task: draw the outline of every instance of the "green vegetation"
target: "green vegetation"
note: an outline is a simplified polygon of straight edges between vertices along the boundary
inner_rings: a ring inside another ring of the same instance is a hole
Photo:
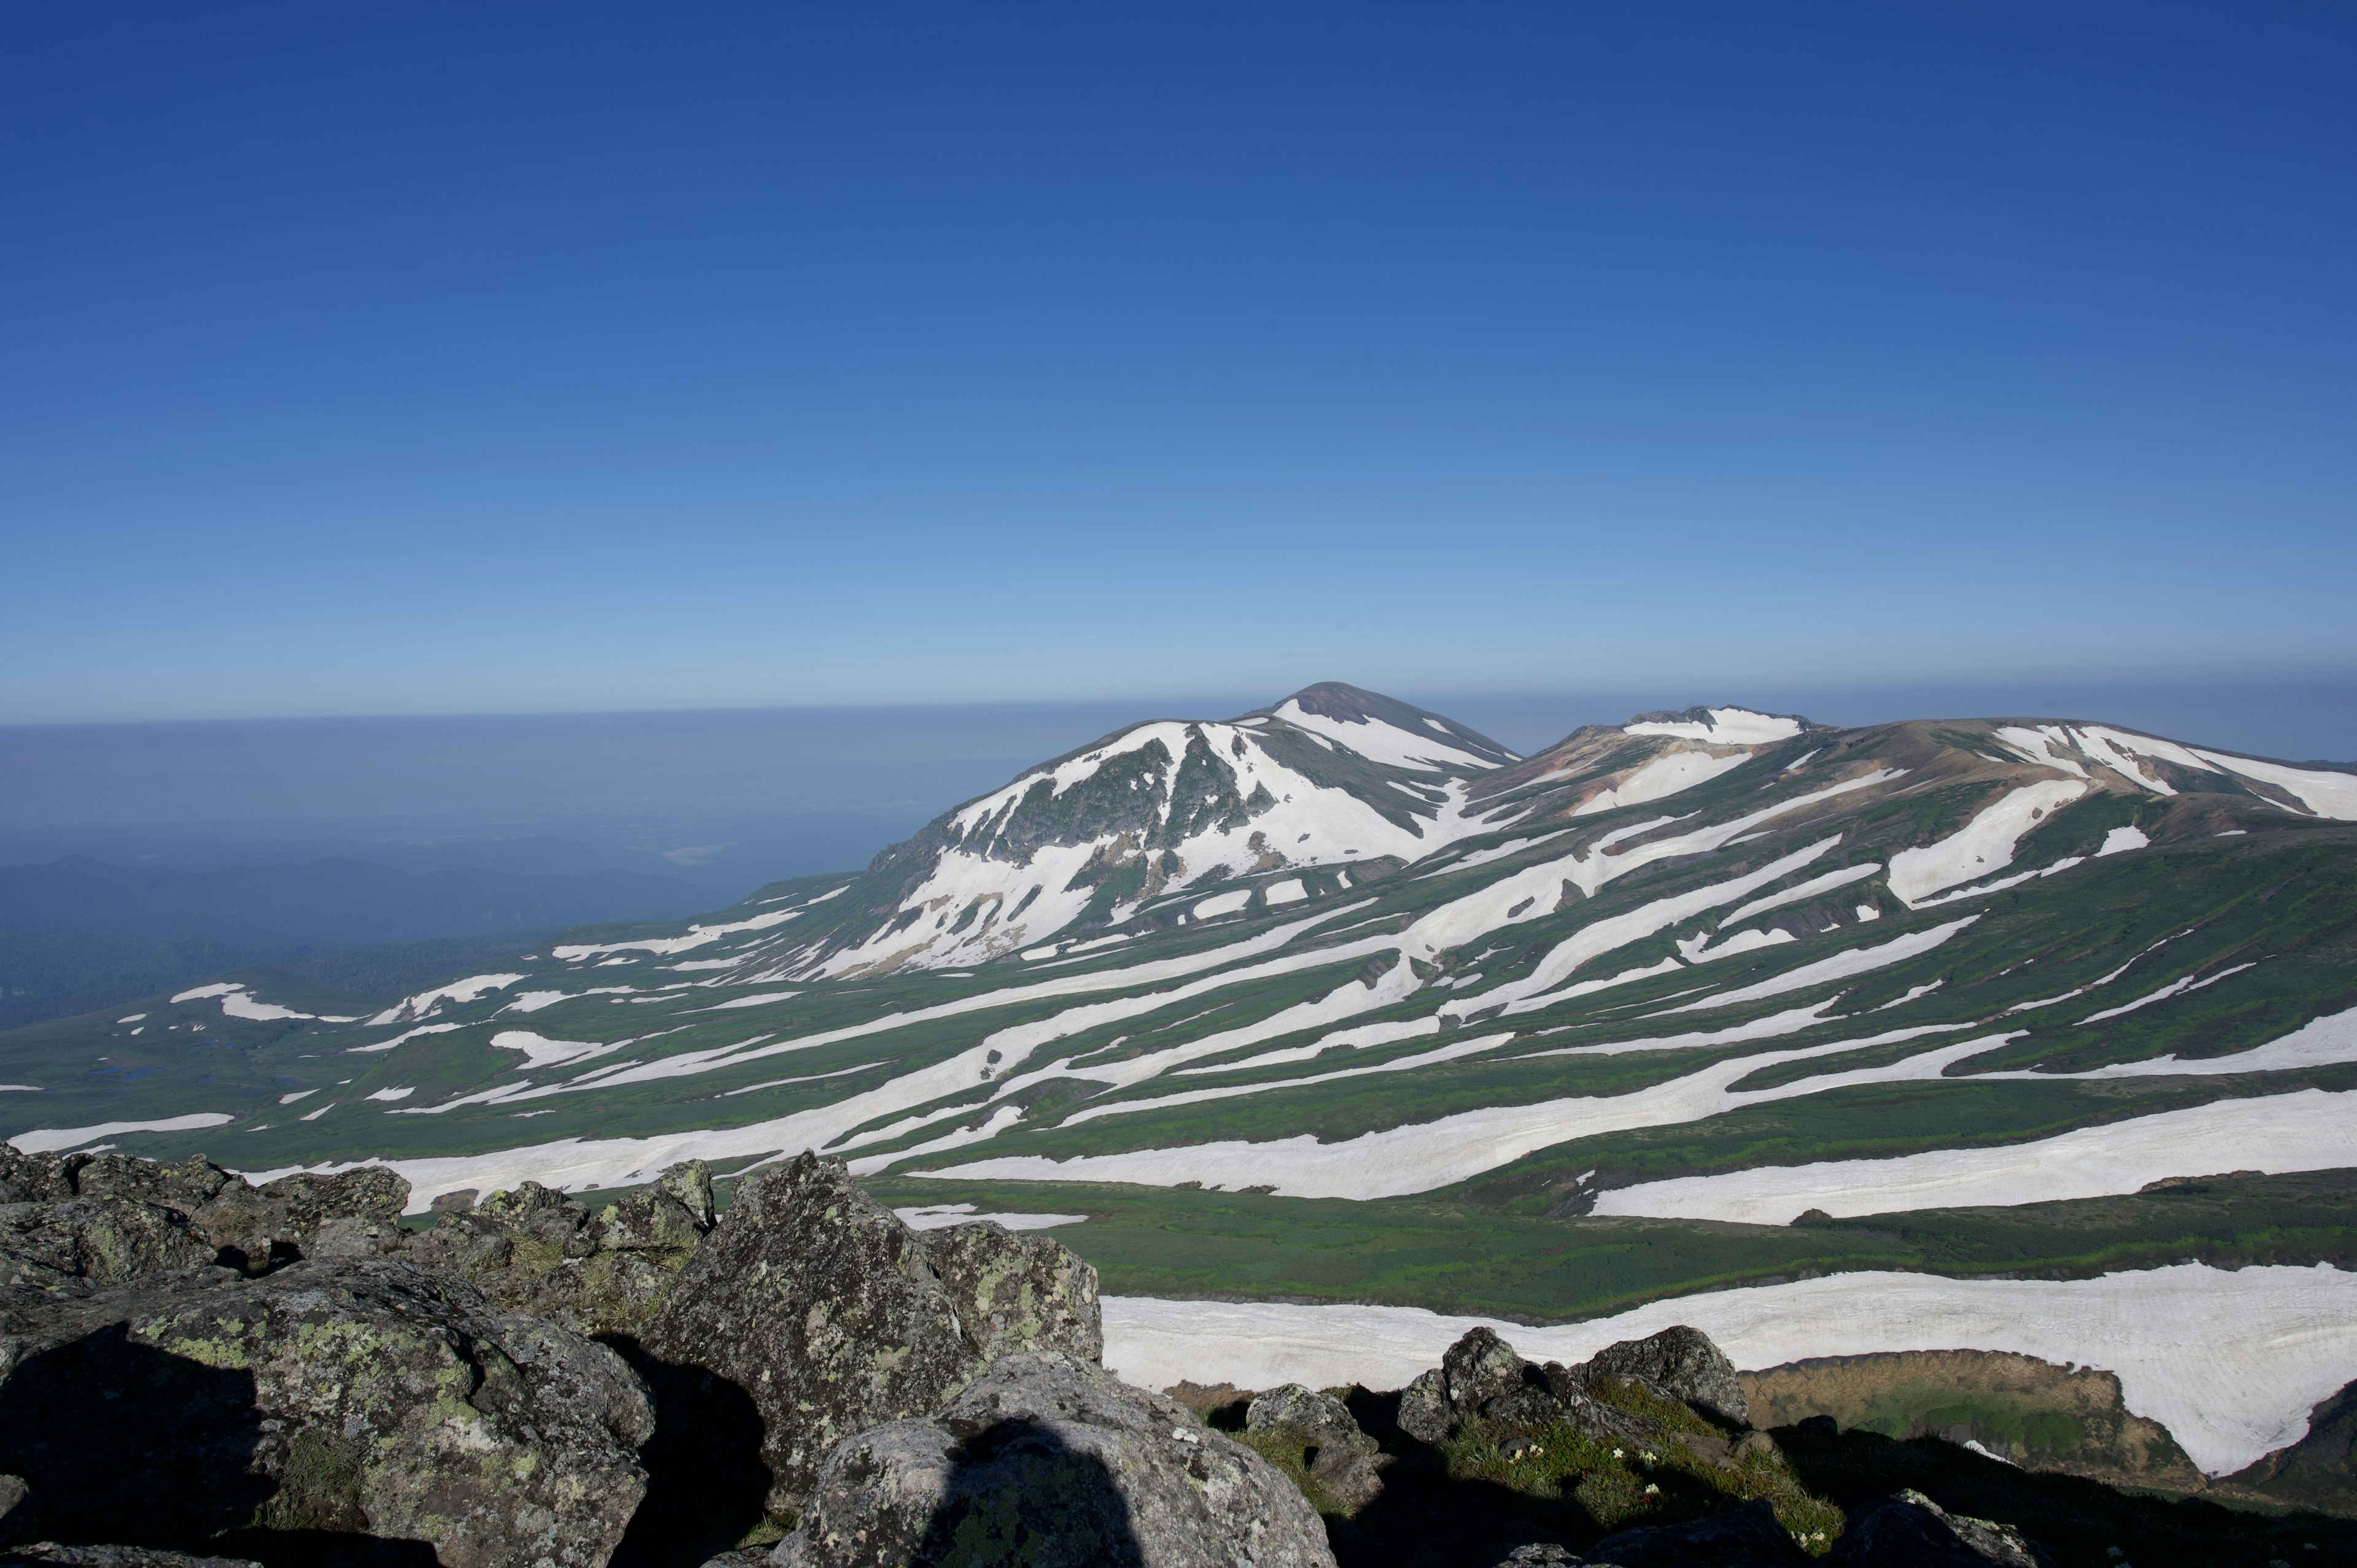
[[[1532,1323],[1579,1320],[1692,1292],[1867,1269],[1911,1270],[1964,1276],[2075,1278],[2201,1259],[2220,1266],[2325,1262],[2357,1268],[2357,1171],[2226,1177],[2123,1197],[2005,1208],[1934,1210],[1775,1228],[1658,1219],[1537,1216],[1430,1198],[1366,1202],[1108,1185],[956,1182],[876,1176],[866,1185],[896,1207],[970,1202],[985,1213],[1044,1209],[1091,1216],[1051,1233],[1098,1268],[1107,1294],[1171,1297],[1379,1303]]]

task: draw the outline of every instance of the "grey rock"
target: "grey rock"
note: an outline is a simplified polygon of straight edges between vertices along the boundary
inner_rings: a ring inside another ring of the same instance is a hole
[[[1616,1564],[1600,1563],[1573,1552],[1560,1542],[1543,1541],[1499,1546],[1484,1562],[1483,1568],[1619,1568]]]
[[[410,1194],[409,1183],[387,1167],[370,1165],[331,1175],[299,1173],[255,1187],[234,1176],[188,1210],[193,1228],[220,1250],[222,1262],[255,1274],[305,1256],[371,1256],[393,1251],[400,1243],[398,1219]]]
[[[1596,1543],[1589,1552],[1590,1562],[1608,1562],[1627,1568],[1813,1568],[1816,1561],[1800,1548],[1775,1518],[1770,1504],[1758,1499],[1739,1509],[1677,1525],[1642,1528],[1617,1533]]]
[[[710,1227],[710,1170],[699,1160],[668,1170],[657,1184],[618,1200],[599,1212],[532,1181],[474,1202],[438,1208],[435,1227],[404,1238],[403,1255],[425,1267],[462,1275],[503,1306],[541,1316],[583,1335],[638,1335],[660,1310]]]
[[[942,1409],[984,1365],[915,1232],[851,1182],[843,1162],[806,1154],[741,1182],[732,1206],[699,1250],[643,1337],[648,1351],[670,1364],[706,1369],[748,1394],[763,1421],[762,1455],[773,1477],[766,1507],[773,1516],[795,1512],[817,1478],[819,1466],[839,1439],[866,1428]]]
[[[1524,1389],[1526,1363],[1505,1340],[1486,1326],[1468,1330],[1444,1355],[1442,1367],[1451,1403],[1461,1415],[1476,1412],[1490,1402]]]
[[[73,1294],[212,1266],[217,1251],[191,1231],[184,1217],[170,1208],[113,1193],[0,1206],[0,1284],[18,1284],[54,1294]]]
[[[1639,1340],[1619,1342],[1596,1354],[1587,1365],[1589,1378],[1637,1379],[1655,1390],[1738,1426],[1749,1424],[1748,1402],[1730,1360],[1702,1331],[1680,1325]]]
[[[1455,1428],[1457,1414],[1449,1402],[1445,1373],[1435,1368],[1418,1375],[1402,1393],[1395,1423],[1401,1430],[1420,1443],[1436,1444],[1445,1440]]]
[[[0,1552],[0,1568],[262,1568],[249,1560],[188,1555],[176,1552],[116,1545],[70,1546],[43,1542]]]
[[[409,1193],[407,1182],[385,1167],[365,1166],[329,1176],[299,1173],[258,1188],[199,1156],[173,1164],[118,1155],[23,1155],[10,1149],[0,1156],[0,1276],[50,1291],[123,1283],[221,1262],[255,1274],[303,1256],[348,1256],[386,1253],[399,1246],[398,1217]]]
[[[197,1543],[227,1528],[345,1532],[428,1542],[446,1568],[500,1568],[512,1563],[601,1568],[646,1489],[636,1450],[653,1430],[644,1386],[614,1352],[540,1320],[499,1311],[470,1285],[386,1259],[300,1262],[257,1279],[221,1273],[27,1307],[10,1324],[26,1348],[0,1385],[0,1466],[29,1482],[48,1531],[89,1537],[135,1528],[142,1543]]]
[[[1511,1426],[1534,1427],[1565,1421],[1598,1438],[1626,1441],[1656,1438],[1659,1423],[1600,1402],[1587,1392],[1587,1367],[1566,1369],[1554,1362],[1541,1367],[1523,1360],[1503,1338],[1484,1326],[1469,1330],[1445,1353],[1442,1367],[1421,1375],[1403,1394],[1397,1424],[1411,1436],[1428,1444],[1440,1442],[1464,1423],[1477,1418]]]
[[[1017,1350],[1055,1349],[1094,1362],[1103,1359],[1103,1336],[1097,1271],[1049,1237],[1009,1232],[995,1223],[983,1220],[918,1233],[923,1250],[955,1309],[970,1343],[985,1360]]]
[[[1288,1434],[1302,1442],[1308,1473],[1343,1510],[1356,1513],[1382,1492],[1382,1458],[1378,1443],[1361,1430],[1345,1404],[1331,1395],[1293,1383],[1258,1394],[1246,1408],[1245,1425],[1248,1431]]]
[[[1150,1568],[1330,1568],[1334,1561],[1318,1517],[1290,1481],[1249,1449],[1204,1427],[1172,1400],[1125,1385],[1076,1356],[1039,1351],[1016,1354],[995,1363],[940,1417],[894,1422],[847,1436],[826,1455],[802,1520],[770,1559],[776,1568],[888,1568],[950,1562],[978,1568],[1017,1563],[1052,1568],[1117,1564]]]
[[[2050,1568],[2051,1561],[2011,1526],[1947,1512],[1924,1494],[1909,1489],[1851,1517],[1845,1533],[1825,1560],[1830,1568],[1986,1568],[1989,1563],[2009,1568]]]
[[[22,1477],[13,1475],[0,1475],[0,1545],[23,1539],[28,1533],[32,1510],[28,1505],[29,1488]]]

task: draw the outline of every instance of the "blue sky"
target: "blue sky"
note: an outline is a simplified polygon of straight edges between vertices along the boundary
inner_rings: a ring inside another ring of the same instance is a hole
[[[2352,309],[2357,11],[2309,5],[74,5],[0,12],[0,723],[832,703],[1072,701],[1161,693],[1283,691],[1324,677],[1417,693],[1977,681],[2348,681],[2357,670]]]

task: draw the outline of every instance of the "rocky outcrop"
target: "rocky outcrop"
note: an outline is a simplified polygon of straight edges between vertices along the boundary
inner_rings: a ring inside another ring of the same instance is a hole
[[[491,1194],[480,1203],[439,1208],[435,1227],[408,1238],[403,1253],[419,1264],[464,1276],[509,1309],[533,1313],[584,1335],[638,1334],[660,1310],[714,1221],[709,1167],[697,1161],[673,1167],[656,1183],[597,1211],[531,1180]]]
[[[53,1294],[74,1294],[221,1264],[256,1274],[304,1257],[369,1255],[394,1251],[400,1244],[399,1216],[410,1192],[407,1183],[392,1170],[371,1165],[328,1176],[300,1173],[257,1187],[198,1156],[172,1164],[114,1155],[24,1155],[0,1144],[0,1283],[26,1284]]]
[[[645,1487],[635,1451],[651,1432],[651,1411],[640,1382],[613,1352],[540,1320],[499,1311],[471,1286],[385,1259],[301,1261],[259,1278],[213,1274],[16,1309],[15,1361],[0,1382],[0,1467],[29,1482],[45,1534],[188,1550],[227,1531],[341,1533],[425,1544],[447,1568],[500,1568],[516,1563],[598,1568],[611,1553]]]
[[[1355,1512],[1372,1501],[1382,1489],[1380,1445],[1362,1430],[1346,1405],[1335,1396],[1288,1383],[1256,1396],[1245,1409],[1246,1431],[1285,1434],[1302,1444],[1306,1472],[1344,1512]]]
[[[1734,1509],[1681,1524],[1636,1529],[1609,1536],[1588,1550],[1589,1563],[1611,1563],[1620,1568],[1813,1568],[1817,1561],[1797,1545],[1766,1501],[1754,1501]]]
[[[994,1223],[982,1220],[917,1234],[975,1351],[986,1361],[1017,1350],[1056,1348],[1092,1362],[1103,1359],[1103,1334],[1096,1271],[1054,1240],[1041,1235],[1010,1232]]]
[[[393,1251],[402,1244],[399,1219],[410,1194],[409,1183],[396,1173],[383,1166],[363,1166],[332,1175],[297,1173],[254,1187],[233,1176],[190,1213],[192,1226],[221,1251],[221,1262],[258,1273],[298,1258],[370,1256]]]
[[[1589,1380],[1598,1378],[1632,1379],[1701,1412],[1738,1427],[1749,1424],[1748,1401],[1731,1361],[1702,1331],[1679,1325],[1639,1340],[1620,1341],[1598,1352],[1586,1365]]]
[[[1825,1559],[1830,1568],[2052,1568],[2051,1561],[2010,1526],[1950,1513],[1921,1493],[1908,1488],[1882,1504],[1853,1513],[1845,1533]]]
[[[191,1231],[184,1217],[160,1206],[108,1195],[0,1205],[0,1285],[27,1286],[52,1294],[79,1294],[103,1288],[212,1266],[217,1251]]]
[[[735,1203],[680,1275],[678,1285],[642,1337],[647,1352],[671,1366],[698,1369],[731,1382],[749,1397],[763,1422],[762,1455],[771,1473],[769,1512],[791,1514],[815,1481],[819,1465],[837,1441],[866,1427],[942,1410],[996,1354],[1046,1348],[1092,1359],[1103,1346],[1094,1271],[1045,1238],[1012,1236],[992,1224],[960,1226],[921,1236],[852,1183],[843,1162],[806,1154],[740,1183]]]
[[[1658,1438],[1660,1423],[1598,1400],[1589,1391],[1595,1362],[1567,1368],[1558,1363],[1534,1364],[1522,1359],[1504,1339],[1485,1326],[1469,1330],[1444,1354],[1442,1367],[1422,1374],[1403,1392],[1396,1422],[1404,1432],[1426,1444],[1440,1443],[1465,1423],[1476,1419],[1527,1428],[1563,1421],[1597,1438],[1627,1441]],[[1695,1334],[1713,1355],[1719,1355],[1706,1337]],[[1669,1330],[1665,1334],[1694,1334],[1693,1330]]]
[[[1176,1402],[1125,1384],[1073,1355],[1043,1352],[1015,1354],[994,1364],[939,1417],[889,1423],[847,1436],[824,1457],[802,1521],[770,1560],[778,1568],[890,1568],[949,1561],[982,1568],[1003,1564],[1132,1564],[1146,1568],[1330,1568],[1334,1561],[1318,1516],[1286,1477],[1248,1448],[1202,1426]]]

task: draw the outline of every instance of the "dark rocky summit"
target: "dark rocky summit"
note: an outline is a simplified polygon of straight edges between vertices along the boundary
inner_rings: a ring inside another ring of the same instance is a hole
[[[1248,1449],[1203,1426],[1177,1402],[1128,1386],[1070,1353],[1026,1352],[997,1361],[938,1417],[888,1423],[845,1438],[826,1455],[801,1524],[770,1559],[776,1568],[881,1568],[952,1562],[963,1565],[1146,1565],[1150,1568],[1331,1568],[1334,1559],[1318,1517],[1294,1486]]]
[[[16,1315],[13,1363],[0,1387],[0,1468],[26,1479],[42,1533],[66,1539],[172,1547],[245,1532],[262,1542],[296,1533],[324,1532],[424,1542],[446,1568],[495,1568],[522,1563],[595,1568],[612,1553],[645,1487],[636,1451],[652,1430],[652,1412],[640,1382],[614,1352],[536,1318],[499,1311],[469,1284],[384,1259],[334,1259],[296,1263],[256,1280],[224,1273],[98,1294]]]
[[[1650,1568],[1652,1564],[1861,1568],[2317,1563],[2357,1557],[2357,1528],[2311,1514],[2258,1515],[2127,1495],[2083,1477],[2021,1470],[1927,1435],[1901,1442],[1818,1417],[1761,1433],[1727,1358],[1691,1327],[1614,1345],[1577,1366],[1526,1361],[1496,1332],[1476,1328],[1401,1392],[1179,1387],[1189,1403],[1127,1386],[1097,1367],[1103,1347],[1095,1271],[1055,1241],[980,1222],[918,1233],[856,1187],[841,1162],[809,1155],[749,1175],[720,1214],[708,1169],[693,1162],[598,1209],[538,1185],[439,1201],[430,1226],[404,1226],[407,1183],[377,1166],[253,1184],[210,1165],[0,1149],[0,1564],[157,1568],[255,1563],[269,1568],[859,1568],[1121,1563],[1235,1568]],[[2228,1483],[2274,1501],[2343,1496],[2352,1399],[2319,1405],[2309,1439]]]
[[[780,1517],[797,1511],[835,1442],[871,1426],[942,1410],[996,1354],[1039,1348],[1092,1359],[1103,1352],[1095,1272],[1052,1242],[1014,1236],[987,1222],[920,1234],[852,1183],[843,1162],[808,1154],[748,1179],[644,1334],[646,1351],[672,1366],[701,1369],[742,1389],[762,1419],[762,1456],[771,1474],[767,1510]]]

